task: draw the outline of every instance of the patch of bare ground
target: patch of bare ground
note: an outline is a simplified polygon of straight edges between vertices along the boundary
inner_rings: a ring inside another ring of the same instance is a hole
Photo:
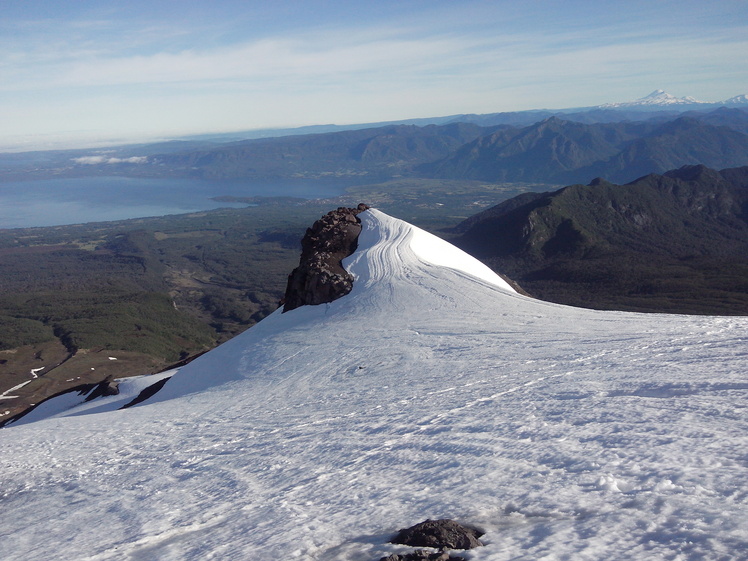
[[[156,372],[167,365],[144,354],[126,351],[116,351],[100,349],[81,350],[72,355],[57,341],[0,351],[0,423],[42,402],[48,398],[81,385],[98,383],[108,379],[114,379]]]

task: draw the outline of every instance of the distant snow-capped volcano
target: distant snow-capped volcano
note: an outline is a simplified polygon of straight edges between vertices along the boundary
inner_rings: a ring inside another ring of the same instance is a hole
[[[748,94],[741,94],[743,95],[738,95],[731,98],[722,102],[725,105],[732,106],[737,105],[741,105],[745,106],[748,105]]]
[[[598,106],[602,108],[630,108],[634,107],[667,106],[698,105],[710,105],[713,103],[698,100],[689,96],[679,98],[668,93],[659,88],[648,95],[633,101],[612,103],[608,103]]]
[[[174,560],[237,559],[296,559],[306,561],[372,561],[410,549],[386,542],[399,529],[429,518],[452,518],[485,531],[485,545],[469,557],[489,561],[516,559],[738,559],[748,551],[746,513],[746,341],[748,318],[665,315],[594,311],[548,303],[517,294],[489,269],[444,241],[373,209],[360,214],[363,227],[357,251],[343,263],[355,279],[351,293],[330,303],[274,313],[250,329],[179,370],[154,399],[125,410],[107,410],[108,396],[93,410],[72,409],[38,422],[4,428],[0,436],[2,525],[0,559]]]
[[[680,97],[680,98],[668,93],[661,89],[657,89],[648,95],[633,101],[623,102],[608,103],[597,106],[598,108],[611,109],[638,109],[645,110],[666,109],[670,108],[679,110],[696,109],[708,109],[712,107],[727,106],[741,106],[748,105],[748,95],[738,95],[724,101],[716,102],[702,101],[690,96]]]

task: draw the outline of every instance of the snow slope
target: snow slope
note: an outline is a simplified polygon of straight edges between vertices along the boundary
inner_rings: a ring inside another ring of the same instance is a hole
[[[709,560],[748,559],[748,379],[747,318],[672,316],[588,311],[521,297],[477,262],[414,227],[373,210],[360,214],[364,227],[357,252],[345,264],[357,279],[352,293],[332,303],[277,314],[178,371],[151,403],[120,411],[54,417],[0,431],[1,490],[0,559],[137,560],[374,560],[405,547],[385,544],[397,529],[431,518],[449,517],[484,528],[487,546],[464,554],[471,560]]]

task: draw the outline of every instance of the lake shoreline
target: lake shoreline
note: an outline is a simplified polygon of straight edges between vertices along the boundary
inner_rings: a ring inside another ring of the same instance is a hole
[[[237,181],[178,178],[140,178],[112,176],[108,177],[94,177],[43,179],[33,179],[22,181],[0,181],[0,229],[10,229],[61,226],[83,223],[111,221],[162,216],[228,208],[241,208],[265,198],[280,198],[300,201],[340,197],[353,183],[349,181],[301,179],[297,180]]]

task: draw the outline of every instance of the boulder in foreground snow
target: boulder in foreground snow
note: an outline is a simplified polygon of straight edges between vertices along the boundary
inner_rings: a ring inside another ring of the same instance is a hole
[[[466,527],[450,519],[428,520],[405,529],[401,529],[397,535],[392,539],[392,543],[414,546],[455,549],[472,549],[483,545],[479,538],[484,534],[477,529]]]

